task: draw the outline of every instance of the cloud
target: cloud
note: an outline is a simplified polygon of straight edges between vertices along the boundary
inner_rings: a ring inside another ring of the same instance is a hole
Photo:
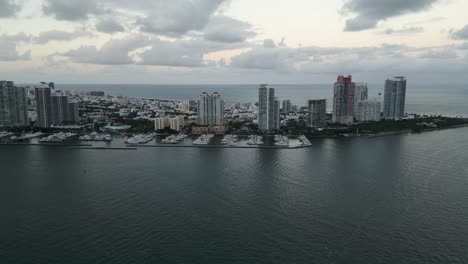
[[[91,32],[83,31],[78,30],[74,32],[70,32],[57,30],[50,30],[52,31],[41,32],[38,36],[34,38],[34,41],[39,44],[45,44],[51,41],[68,41],[73,40],[78,38],[93,37],[95,36]]]
[[[145,51],[138,55],[143,59],[139,64],[144,65],[152,65],[176,67],[203,67],[212,65],[212,62],[204,60],[205,55],[209,53],[243,47],[245,45],[241,43],[225,43],[203,40],[205,39],[194,39],[186,40],[166,41],[157,39],[151,43],[151,49]]]
[[[110,18],[99,21],[96,25],[96,29],[100,32],[107,33],[114,33],[121,32],[125,31],[125,28],[117,21],[111,18]]]
[[[33,37],[30,35],[28,35],[23,32],[19,32],[19,33],[11,35],[4,35],[0,36],[0,39],[16,42],[30,42]]]
[[[389,28],[381,32],[382,34],[393,35],[407,35],[421,33],[425,30],[424,29],[423,27],[409,27],[407,28],[403,27],[405,28],[395,29]]]
[[[357,16],[346,21],[345,31],[360,31],[376,27],[378,22],[393,17],[399,16],[407,13],[418,12],[431,8],[434,3],[439,0],[413,0],[409,1],[405,0],[346,0],[342,9],[342,14],[348,14],[350,13],[357,14]]]
[[[462,28],[462,29],[454,31],[452,29],[451,33],[451,37],[454,39],[463,39],[468,40],[468,24]]]
[[[209,22],[211,17],[220,7],[227,0],[160,0],[160,1],[151,1],[151,7],[145,17],[138,19],[137,23],[141,28],[142,31],[155,34],[169,36],[181,36],[193,30],[201,31]]]
[[[458,57],[456,52],[453,51],[448,49],[444,49],[442,50],[430,50],[421,54],[419,57],[419,58],[426,59],[455,59]]]
[[[26,61],[31,60],[31,51],[29,50],[22,54],[19,53],[17,49],[17,44],[13,41],[9,39],[5,39],[4,37],[0,37],[0,61]]]
[[[212,18],[204,29],[204,38],[207,40],[222,42],[230,43],[235,42],[242,42],[249,38],[256,36],[257,34],[253,29],[251,24],[232,18],[225,16],[216,16]]]
[[[144,47],[150,43],[150,39],[149,37],[137,34],[132,34],[120,39],[113,39],[107,42],[99,49],[95,46],[89,46],[85,45],[80,47],[80,48],[63,53],[55,54],[51,56],[59,56],[68,57],[71,62],[80,63],[91,64],[114,65],[119,65],[132,64],[135,62],[130,53],[140,48]]]
[[[43,7],[43,12],[47,15],[53,16],[58,20],[76,21],[80,20],[84,20],[88,18],[92,14],[98,14],[102,12],[101,8],[98,5],[98,1],[94,0],[45,0]]]
[[[10,0],[0,0],[0,18],[5,18],[12,17],[16,16],[16,14],[19,9],[19,7],[14,1]]]

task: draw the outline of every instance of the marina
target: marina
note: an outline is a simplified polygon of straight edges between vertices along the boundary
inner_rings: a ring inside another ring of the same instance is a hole
[[[60,132],[62,133],[56,133],[40,139],[39,142],[44,143],[56,143],[65,142],[65,141],[74,139],[77,135],[78,134],[72,133],[64,133]]]
[[[112,136],[109,134],[101,134],[94,132],[93,133],[79,137],[79,140],[82,141],[92,141],[96,142],[101,141],[108,142],[112,141]]]
[[[275,143],[275,145],[278,146],[284,147],[288,147],[290,146],[289,139],[287,136],[277,135],[274,137]]]
[[[149,142],[154,140],[155,136],[154,132],[153,134],[143,134],[137,135],[126,140],[125,143],[128,144],[145,144],[149,143]]]
[[[201,136],[192,142],[193,145],[208,145],[214,137],[214,135],[212,134],[206,134]]]
[[[187,135],[185,134],[180,134],[178,135],[172,135],[167,137],[162,140],[161,139],[161,144],[178,144],[186,138],[187,138]]]

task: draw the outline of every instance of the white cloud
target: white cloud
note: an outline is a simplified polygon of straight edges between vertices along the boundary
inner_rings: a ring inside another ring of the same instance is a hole
[[[95,35],[90,32],[79,30],[72,32],[63,31],[59,30],[50,30],[52,31],[41,32],[38,36],[34,38],[34,41],[39,44],[45,44],[51,41],[68,41],[73,40],[79,38],[94,37]]]
[[[149,44],[150,41],[149,37],[137,34],[132,34],[120,39],[113,39],[107,42],[99,49],[95,46],[84,45],[77,49],[66,52],[52,55],[55,56],[59,56],[68,57],[71,62],[79,63],[92,64],[112,65],[133,64],[135,60],[131,57],[130,53]]]
[[[29,50],[22,54],[18,52],[16,43],[14,41],[0,37],[0,61],[24,61],[31,60],[31,51]]]

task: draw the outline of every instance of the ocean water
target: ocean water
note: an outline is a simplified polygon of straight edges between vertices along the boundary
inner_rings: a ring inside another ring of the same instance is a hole
[[[186,100],[197,99],[200,94],[205,91],[210,92],[217,92],[221,93],[226,101],[231,102],[256,102],[258,99],[258,85],[64,85],[57,84],[57,89],[78,91],[101,90],[111,95],[119,95],[133,97],[153,97],[162,99],[181,100]],[[407,97],[406,112],[411,113],[444,115],[449,116],[461,116],[468,117],[468,86],[458,85],[428,85],[412,84],[409,81],[407,91]],[[309,85],[270,85],[276,88],[276,93],[280,100],[289,99],[295,104],[300,105],[306,105],[308,99],[319,98],[324,98],[328,100],[328,110],[331,111],[333,92],[332,85],[326,84],[322,85],[318,84],[313,84]],[[384,84],[369,84],[369,98],[380,98],[379,93],[383,94]]]
[[[468,164],[468,127],[417,134],[406,134],[377,138],[331,139],[312,139],[312,148],[291,150],[251,149],[213,149],[143,148],[133,151],[73,150],[61,147],[0,146],[0,200],[0,263],[12,264],[153,263],[279,263],[357,263],[361,264],[392,263],[405,264],[468,263]]]

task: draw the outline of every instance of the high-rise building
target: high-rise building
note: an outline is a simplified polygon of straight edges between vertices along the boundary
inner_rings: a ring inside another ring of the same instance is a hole
[[[355,112],[357,113],[356,118],[357,121],[362,122],[376,122],[381,120],[381,102],[377,101],[373,101],[368,100],[364,101],[359,101],[358,104],[357,108]]]
[[[37,125],[42,128],[50,128],[53,123],[52,101],[51,90],[49,87],[36,87],[35,90],[36,105],[37,117]]]
[[[222,99],[221,95],[215,92],[211,95],[205,92],[199,97],[198,106],[198,124],[201,126],[224,126],[224,102]]]
[[[279,130],[281,125],[280,122],[281,118],[280,120],[280,102],[276,97],[274,100],[274,105],[273,122],[273,129]]]
[[[290,114],[288,113],[292,112],[292,105],[290,100],[283,100],[282,103],[282,113],[285,114]]]
[[[309,114],[308,119],[308,126],[314,128],[321,128],[326,126],[327,119],[326,112],[326,99],[314,99],[308,101]]]
[[[68,115],[66,119],[65,120],[66,122],[75,123],[79,123],[80,121],[79,110],[79,106],[78,102],[69,102],[68,107]]]
[[[404,117],[405,113],[406,89],[407,81],[405,77],[397,76],[396,77],[390,78],[386,80],[384,95],[384,110],[383,117],[386,119],[399,119]]]
[[[69,117],[69,107],[68,96],[62,95],[53,95],[52,98],[52,124],[55,125],[63,125],[65,120],[66,121]]]
[[[261,85],[259,89],[259,94],[258,117],[258,125],[260,130],[268,131],[269,130],[279,129],[280,124],[280,120],[279,109],[280,105],[279,101],[275,97],[275,88],[269,88],[268,85]]]
[[[333,123],[346,124],[352,124],[354,120],[354,100],[355,84],[352,80],[352,76],[350,74],[348,77],[342,76],[338,76],[337,81],[334,85],[333,113]]]
[[[358,103],[362,101],[366,101],[368,98],[368,87],[367,83],[363,82],[359,82],[361,83],[355,83],[354,103],[354,117],[356,118],[357,115]]]
[[[167,117],[160,117],[155,119],[155,129],[156,131],[165,129],[166,128],[170,126],[169,122],[169,118]]]
[[[22,87],[15,87],[13,82],[7,81],[0,81],[0,125],[17,126],[25,126],[29,125],[29,121],[28,117],[27,106],[26,89]]]
[[[170,118],[169,121],[170,129],[178,132],[182,130],[185,126],[185,117],[183,116],[177,116],[173,118]]]

